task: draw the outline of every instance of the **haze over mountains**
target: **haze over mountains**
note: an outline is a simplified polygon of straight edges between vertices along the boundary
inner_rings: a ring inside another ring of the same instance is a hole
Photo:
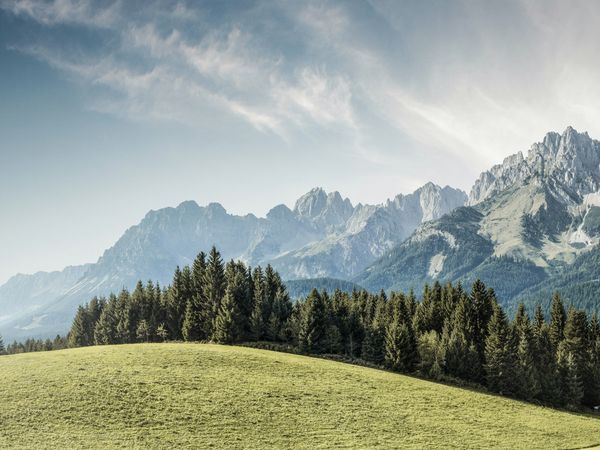
[[[218,202],[201,207],[191,200],[176,207],[150,211],[139,224],[132,227],[94,264],[68,268],[61,272],[15,276],[0,288],[0,332],[9,338],[48,335],[66,331],[76,306],[94,296],[133,287],[138,279],[152,279],[168,285],[174,266],[190,264],[198,252],[217,245],[225,259],[241,259],[252,265],[272,264],[287,280],[333,278],[352,281],[370,290],[421,288],[423,284],[437,281],[470,282],[479,277],[495,288],[501,301],[507,304],[516,299],[548,302],[551,289],[559,288],[573,301],[588,309],[598,308],[594,293],[600,291],[600,165],[600,143],[570,127],[561,134],[549,132],[541,142],[533,145],[526,156],[519,152],[479,175],[468,197],[460,190],[428,183],[411,194],[398,196],[380,205],[354,205],[338,193],[315,188],[298,199],[293,209],[278,204],[264,217],[230,215]]]
[[[217,246],[225,259],[241,259],[252,265],[272,263],[285,279],[327,277],[349,279],[357,275],[376,259],[408,237],[420,223],[438,218],[467,201],[467,195],[459,190],[428,183],[410,195],[400,195],[380,205],[354,205],[337,192],[327,193],[322,189],[315,188],[298,199],[293,210],[284,205],[274,206],[263,219],[252,215],[240,216],[230,215],[218,202],[202,207],[191,201],[182,202],[178,207],[150,211],[138,225],[132,227],[94,264],[69,268],[62,272],[15,276],[0,288],[0,332],[8,339],[30,336],[45,336],[67,331],[77,306],[95,296],[119,291],[124,287],[131,289],[139,279],[153,279],[164,285],[170,282],[174,266],[191,263],[199,251],[208,251],[213,244]]]

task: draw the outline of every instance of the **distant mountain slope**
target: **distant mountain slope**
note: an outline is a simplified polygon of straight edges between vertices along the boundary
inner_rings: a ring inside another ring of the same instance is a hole
[[[49,298],[57,298],[68,292],[72,287],[84,274],[91,265],[66,267],[63,271],[47,272],[41,272],[31,275],[20,274],[13,277],[6,283],[0,287],[0,326],[9,321],[15,314],[33,314],[39,309],[45,306]]]
[[[351,278],[359,273],[377,258],[399,243],[404,241],[421,223],[439,218],[465,203],[467,199],[463,192],[449,187],[442,187],[429,183],[407,196],[400,195],[382,205],[358,205],[347,221],[344,228],[338,232],[272,260],[272,264],[287,278],[299,278],[331,276],[341,278]]]
[[[327,277],[348,278],[359,272],[387,250],[407,237],[420,223],[439,217],[467,201],[467,195],[461,191],[429,183],[413,193],[378,205],[354,205],[337,192],[327,193],[321,188],[313,189],[298,199],[293,210],[284,205],[274,206],[263,219],[253,215],[239,216],[230,214],[217,202],[203,207],[190,200],[174,208],[166,208],[149,212],[139,224],[128,229],[113,247],[105,251],[98,262],[64,274],[52,274],[52,281],[42,281],[47,290],[35,288],[42,275],[13,279],[0,289],[0,331],[6,338],[43,337],[66,331],[78,305],[97,295],[104,295],[126,288],[131,289],[139,279],[152,279],[164,285],[170,283],[174,266],[190,264],[199,251],[208,251],[213,244],[219,248],[224,259],[241,259],[252,265],[272,263],[285,279]],[[18,304],[36,306],[32,309],[9,306]]]
[[[331,278],[314,278],[310,279],[288,280],[284,282],[291,299],[296,299],[305,297],[314,289],[321,291],[325,290],[330,293],[338,289],[345,292],[351,292],[355,290],[359,291],[364,290],[361,286],[346,280]]]
[[[569,127],[563,134],[549,133],[541,143],[534,144],[526,158],[520,153],[505,159],[504,163],[484,172],[475,183],[468,202],[470,206],[458,209],[441,219],[420,226],[410,238],[384,255],[353,280],[369,289],[399,289],[418,288],[435,280],[468,282],[478,277],[497,290],[501,300],[508,302],[552,276],[554,285],[562,284],[564,288],[574,289],[575,278],[568,276],[576,267],[570,265],[577,261],[587,261],[586,253],[595,248],[600,239],[600,142],[593,140],[585,133],[581,134]],[[600,298],[592,302],[598,305]]]
[[[517,300],[522,302],[531,307],[539,302],[547,312],[550,308],[551,298],[553,291],[559,291],[566,304],[572,304],[577,307],[589,311],[600,311],[600,245],[596,245],[591,251],[581,254],[574,263],[560,272],[525,290],[519,294]]]

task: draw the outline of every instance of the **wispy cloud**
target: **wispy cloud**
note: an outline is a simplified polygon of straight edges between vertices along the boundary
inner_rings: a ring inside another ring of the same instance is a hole
[[[303,128],[309,125],[322,126],[338,125],[352,127],[354,118],[350,82],[338,73],[331,74],[321,66],[289,64],[281,54],[271,48],[262,48],[251,32],[246,30],[242,17],[238,23],[215,24],[205,29],[199,36],[177,27],[176,19],[189,18],[193,11],[183,3],[176,4],[167,27],[151,18],[147,20],[128,20],[117,13],[125,14],[120,3],[115,2],[104,8],[91,7],[92,3],[72,0],[59,0],[49,3],[26,0],[3,2],[1,7],[20,17],[26,17],[48,26],[75,24],[84,26],[112,28],[112,39],[118,39],[118,46],[106,53],[94,51],[91,57],[80,57],[86,52],[66,53],[60,48],[40,42],[13,47],[45,61],[68,74],[92,85],[109,88],[116,93],[114,97],[103,95],[93,100],[91,108],[122,115],[130,115],[132,119],[168,119],[194,124],[211,109],[241,118],[259,130],[272,132],[284,137],[294,128]]]
[[[243,121],[261,132],[278,135],[289,142],[296,133],[340,131],[352,142],[352,151],[375,162],[393,161],[403,149],[394,147],[394,140],[409,141],[432,157],[441,152],[461,161],[474,172],[527,145],[548,130],[572,124],[600,136],[600,94],[596,81],[600,75],[596,44],[600,39],[600,9],[587,2],[512,1],[477,4],[462,1],[444,3],[435,8],[425,2],[404,3],[382,0],[359,3],[321,1],[272,3],[258,0],[231,11],[226,4],[173,2],[153,4],[152,13],[132,13],[132,3],[119,1],[101,3],[72,0],[0,0],[0,8],[49,28],[76,25],[98,30],[100,38],[112,43],[105,48],[67,53],[55,44],[44,42],[13,43],[15,47],[31,54],[80,81],[110,91],[93,98],[90,107],[136,120],[176,120],[195,126],[217,116]],[[380,145],[383,126],[395,131],[387,136],[386,151]]]

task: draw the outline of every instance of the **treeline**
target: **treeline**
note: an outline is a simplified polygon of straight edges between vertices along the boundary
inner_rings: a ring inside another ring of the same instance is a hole
[[[5,346],[1,335],[0,337],[0,355],[7,354],[12,354],[34,352],[57,350],[68,348],[69,344],[67,338],[57,335],[53,340],[49,339],[28,339],[23,342],[19,342],[15,341],[11,344]]]
[[[140,281],[132,294],[125,290],[106,299],[94,299],[78,310],[68,337],[71,346],[141,342],[160,342],[168,340],[211,341],[219,343],[268,342],[309,354],[327,354],[359,359],[397,371],[416,374],[438,380],[451,380],[484,386],[491,391],[526,400],[576,408],[600,404],[600,327],[596,313],[590,319],[586,313],[571,307],[567,311],[558,294],[554,295],[549,322],[538,305],[533,318],[529,317],[524,306],[520,305],[513,321],[509,320],[496,299],[494,291],[477,279],[468,293],[460,284],[426,286],[419,302],[413,293],[371,294],[365,291],[347,293],[337,290],[331,294],[314,290],[305,299],[292,303],[280,277],[271,267],[250,269],[240,262],[223,263],[218,251],[214,247],[208,256],[201,252],[191,266],[176,270],[172,284],[164,289],[149,281],[145,286]]]

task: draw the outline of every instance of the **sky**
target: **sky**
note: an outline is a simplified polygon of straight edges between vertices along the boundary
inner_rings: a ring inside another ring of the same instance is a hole
[[[356,203],[379,203],[400,193],[409,193],[428,181],[469,190],[477,175],[516,151],[525,151],[549,131],[561,132],[569,125],[600,139],[600,3],[588,1],[437,0],[303,1],[182,1],[0,0],[0,284],[16,273],[30,273],[94,261],[148,211],[195,199],[200,205],[219,201],[230,213],[263,215],[280,202],[292,206],[296,198],[316,186],[339,191]]]

